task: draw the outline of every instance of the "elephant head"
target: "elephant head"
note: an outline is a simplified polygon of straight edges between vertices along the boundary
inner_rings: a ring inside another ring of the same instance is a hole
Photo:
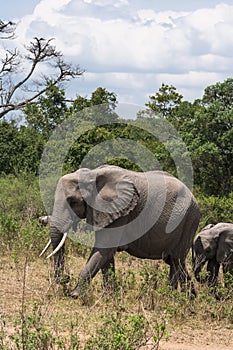
[[[209,225],[204,228],[198,235],[195,241],[194,246],[194,271],[196,279],[200,282],[200,273],[202,269],[206,262],[208,261],[207,270],[210,274],[209,281],[216,281],[219,268],[221,263],[225,266],[225,270],[231,269],[233,260],[233,224],[225,223],[220,223],[216,225]]]
[[[54,251],[49,256],[54,255],[55,278],[62,274],[64,267],[64,243],[68,232],[71,227],[82,219],[86,218],[87,226],[95,231],[98,231],[111,225],[116,223],[118,219],[126,216],[134,209],[137,204],[139,195],[131,179],[125,173],[123,169],[113,166],[103,166],[92,170],[85,168],[80,169],[73,173],[63,176],[59,181],[56,189],[53,210],[52,214],[49,218],[50,232],[51,241]]]
[[[223,264],[223,268],[224,272],[229,272],[233,273],[233,224],[230,226],[225,228],[223,232],[220,235],[218,243],[218,247],[216,255],[216,259],[218,262]]]
[[[213,231],[211,233],[211,228],[204,229],[204,230],[200,232],[194,244],[194,261],[193,259],[194,266],[194,270],[195,276],[198,281],[200,281],[200,271],[201,273],[203,267],[207,261],[214,259],[216,255],[218,244],[219,235],[217,234]]]

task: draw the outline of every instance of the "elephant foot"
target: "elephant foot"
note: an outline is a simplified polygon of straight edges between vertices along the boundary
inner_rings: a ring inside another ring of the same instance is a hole
[[[85,281],[80,281],[82,282],[79,282],[75,288],[70,292],[69,293],[68,295],[73,298],[78,299],[76,298],[81,298],[83,299],[85,297],[89,283]]]
[[[68,293],[68,296],[73,298],[76,299],[81,296],[80,290],[76,288],[74,290]]]

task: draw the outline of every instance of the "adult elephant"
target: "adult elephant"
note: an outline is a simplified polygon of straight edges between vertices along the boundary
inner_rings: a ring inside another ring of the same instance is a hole
[[[215,287],[217,283],[220,265],[222,264],[224,274],[228,272],[233,273],[233,224],[229,223],[219,223],[215,225],[211,224],[202,229],[202,230],[198,235],[195,241],[193,249],[193,263],[194,271],[196,279],[200,282],[207,282],[210,287]],[[201,271],[207,262],[207,268],[208,276],[203,279],[200,276]]]
[[[74,223],[85,218],[88,228],[95,231],[95,243],[88,260],[78,278],[78,283],[70,295],[75,298],[82,294],[85,287],[101,268],[103,273],[104,281],[108,283],[109,269],[111,269],[111,277],[114,272],[114,255],[116,251],[126,251],[135,257],[153,259],[163,259],[170,267],[170,282],[173,288],[177,288],[179,282],[183,289],[190,278],[185,265],[185,260],[194,238],[199,222],[200,215],[198,205],[190,190],[180,181],[166,172],[158,171],[153,171],[141,173],[131,171],[115,166],[105,165],[92,170],[83,167],[73,173],[65,175],[59,180],[55,194],[53,211],[49,219],[51,241],[54,251],[49,256],[54,255],[55,278],[59,278],[64,268],[64,243],[68,231]]]

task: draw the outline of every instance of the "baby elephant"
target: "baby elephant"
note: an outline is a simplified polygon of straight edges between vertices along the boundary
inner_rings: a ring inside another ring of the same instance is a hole
[[[211,224],[206,226],[198,235],[194,243],[193,252],[193,266],[196,279],[200,282],[207,282],[210,287],[215,287],[217,283],[220,264],[222,264],[224,274],[230,272],[233,276],[233,224],[229,223],[219,223],[215,225]],[[201,270],[207,261],[207,269],[208,275],[205,280],[201,279],[200,274]]]

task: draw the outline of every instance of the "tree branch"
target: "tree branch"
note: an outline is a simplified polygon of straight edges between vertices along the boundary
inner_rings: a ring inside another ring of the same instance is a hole
[[[49,80],[53,86],[63,81],[68,81],[77,77],[81,76],[84,72],[79,66],[73,67],[73,65],[69,64],[64,61],[62,53],[56,49],[56,47],[50,44],[53,39],[35,38],[25,47],[28,53],[23,58],[16,49],[12,52],[7,50],[5,57],[2,61],[2,66],[0,70],[0,89],[1,93],[0,114],[0,118],[2,117],[11,111],[21,109],[25,107],[27,103],[32,102],[37,100],[37,98],[46,92],[48,86],[47,84]],[[41,78],[36,81],[32,81],[32,77],[35,75],[35,71],[39,64],[46,63],[52,67],[53,73],[49,76],[41,75]],[[17,77],[12,74],[18,75],[18,66],[24,64],[29,61],[29,70],[24,77],[17,82],[15,82]],[[26,86],[31,83],[37,88],[33,91]],[[23,90],[27,92],[30,96],[23,96],[19,92]]]
[[[1,20],[0,21],[0,32],[2,35],[1,34],[0,39],[13,39],[14,37],[16,24],[10,21],[9,21],[5,23]]]

